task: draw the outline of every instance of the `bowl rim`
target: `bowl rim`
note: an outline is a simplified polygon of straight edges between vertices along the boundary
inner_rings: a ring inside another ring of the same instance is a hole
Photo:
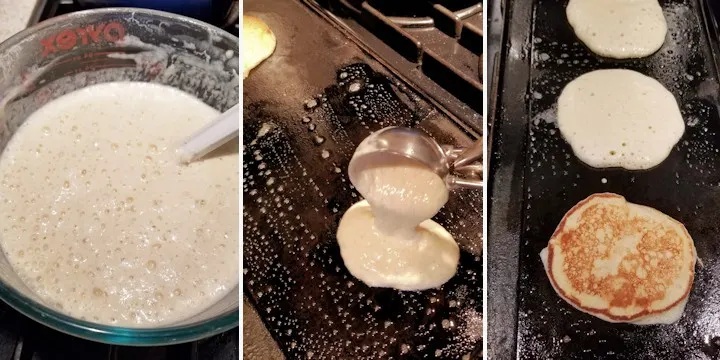
[[[37,322],[61,332],[77,337],[97,342],[116,345],[139,346],[156,346],[182,343],[209,337],[231,329],[237,327],[239,323],[239,306],[233,309],[217,315],[203,322],[157,328],[138,328],[110,326],[78,319],[59,312],[20,293],[7,283],[0,279],[0,299],[15,310]],[[0,53],[6,52],[9,48],[21,42],[39,30],[44,29],[56,24],[91,15],[102,14],[142,14],[170,18],[196,26],[208,28],[222,36],[226,36],[238,42],[239,48],[239,38],[230,33],[215,26],[196,19],[168,12],[148,9],[128,7],[114,7],[108,8],[85,10],[70,13],[51,18],[24,29],[0,43]],[[238,283],[238,292],[240,287]]]

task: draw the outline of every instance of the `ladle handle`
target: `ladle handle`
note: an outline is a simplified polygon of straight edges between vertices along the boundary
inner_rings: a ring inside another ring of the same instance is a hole
[[[452,162],[451,167],[456,168],[460,168],[464,166],[468,165],[482,158],[483,154],[483,137],[481,137],[471,145],[463,150]]]
[[[483,190],[483,183],[482,179],[470,179],[462,178],[452,175],[451,175],[446,178],[446,183],[449,189],[453,190],[461,188],[466,189]]]
[[[482,137],[466,148],[455,148],[451,146],[447,146],[443,147],[447,159],[453,172],[459,175],[448,175],[446,178],[446,183],[449,189],[453,190],[461,188],[468,189],[483,190],[482,160],[483,154],[483,139]],[[481,162],[477,163],[478,159]]]

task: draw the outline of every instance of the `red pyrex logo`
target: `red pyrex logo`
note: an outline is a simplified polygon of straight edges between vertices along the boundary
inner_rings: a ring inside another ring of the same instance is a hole
[[[75,48],[78,44],[87,45],[91,43],[110,42],[120,41],[125,35],[126,29],[120,23],[114,22],[109,23],[103,23],[82,27],[67,29],[51,35],[39,41],[43,47],[42,58],[54,53],[66,51]]]

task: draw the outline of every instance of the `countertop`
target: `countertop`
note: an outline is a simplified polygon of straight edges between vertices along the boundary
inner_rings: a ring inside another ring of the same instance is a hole
[[[22,30],[26,27],[34,8],[36,4],[36,0],[0,0],[0,42],[4,41],[14,34]]]
[[[249,360],[284,360],[285,358],[281,351],[262,322],[259,316],[250,303],[244,298],[243,305],[243,358]]]

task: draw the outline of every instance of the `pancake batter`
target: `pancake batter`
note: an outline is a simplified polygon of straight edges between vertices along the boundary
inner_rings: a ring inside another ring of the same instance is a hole
[[[367,166],[363,168],[354,184],[358,190],[367,200],[354,204],[344,215],[339,226],[337,237],[344,263],[352,275],[372,287],[390,287],[401,290],[422,290],[440,286],[454,276],[459,260],[459,248],[450,234],[437,223],[429,219],[436,214],[447,201],[448,191],[444,181],[436,174],[413,160],[391,155],[380,155],[371,161],[366,161]]]
[[[662,10],[657,0],[570,0],[566,9],[566,14],[569,22],[578,38],[592,51],[599,55],[618,59],[646,57],[658,51],[665,41],[667,26]]]
[[[675,97],[656,80],[635,71],[620,69],[594,71],[584,74],[571,82],[563,89],[558,101],[558,126],[562,135],[571,146],[576,156],[585,163],[595,168],[620,167],[631,170],[649,169],[661,163],[670,153],[683,134],[685,126]]]
[[[18,274],[45,303],[66,314],[89,321],[118,326],[151,327],[176,322],[200,312],[220,299],[238,284],[238,156],[236,151],[185,166],[176,162],[175,147],[187,136],[218,115],[217,111],[193,97],[173,88],[149,83],[118,82],[91,86],[60,97],[33,113],[14,136],[0,157],[0,205],[2,249]]]

